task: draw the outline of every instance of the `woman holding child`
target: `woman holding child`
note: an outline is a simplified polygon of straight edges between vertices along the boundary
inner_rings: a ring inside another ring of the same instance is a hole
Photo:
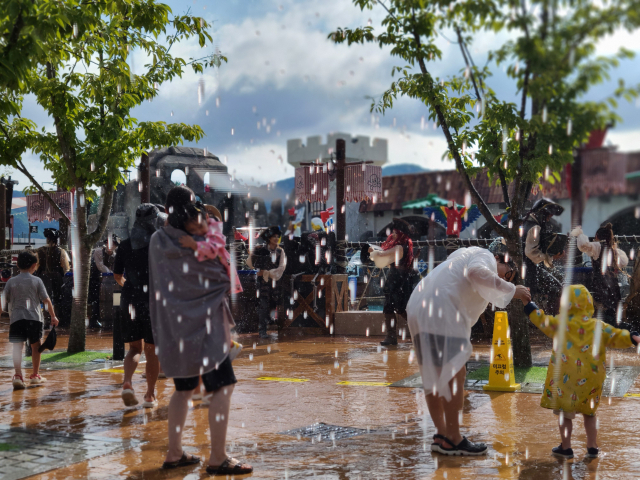
[[[189,405],[193,392],[201,378],[210,397],[209,418],[211,441],[211,453],[206,473],[224,475],[239,475],[252,472],[252,467],[227,456],[225,445],[231,397],[236,380],[229,356],[232,345],[230,327],[234,325],[228,306],[228,293],[231,287],[228,267],[218,258],[199,261],[192,249],[183,247],[185,235],[196,233],[195,241],[205,241],[201,227],[207,219],[205,210],[195,204],[193,192],[186,186],[172,188],[167,197],[168,224],[153,235],[149,248],[150,270],[150,308],[154,338],[156,342],[158,356],[167,377],[173,378],[176,389],[170,401],[168,420],[169,448],[163,468],[168,469],[199,464],[200,458],[183,452],[181,441]]]

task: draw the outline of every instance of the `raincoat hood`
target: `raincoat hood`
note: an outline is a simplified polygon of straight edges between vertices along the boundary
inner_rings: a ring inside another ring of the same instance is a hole
[[[573,317],[580,318],[591,318],[594,313],[594,309],[593,300],[591,295],[584,285],[570,285],[569,296],[568,314],[570,319]]]
[[[166,220],[166,216],[156,205],[147,203],[139,205],[136,211],[136,218],[130,236],[131,243],[133,251],[148,247],[151,237],[156,230],[163,226]]]

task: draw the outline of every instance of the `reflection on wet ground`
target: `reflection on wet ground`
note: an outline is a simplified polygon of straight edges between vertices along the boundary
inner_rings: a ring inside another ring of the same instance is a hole
[[[434,428],[427,414],[423,391],[419,389],[336,385],[340,381],[392,383],[417,373],[417,366],[408,364],[410,343],[379,351],[376,338],[297,337],[268,341],[249,335],[239,337],[245,348],[233,364],[239,381],[233,396],[228,436],[230,453],[254,466],[252,478],[397,479],[602,479],[635,477],[639,466],[635,421],[640,398],[611,398],[599,408],[601,458],[590,462],[584,461],[585,439],[581,419],[574,426],[575,459],[565,464],[550,457],[550,449],[559,443],[557,419],[550,411],[539,408],[539,395],[473,392],[466,393],[463,415],[464,435],[491,444],[490,455],[480,458],[447,458],[429,452]],[[0,388],[0,425],[141,442],[127,449],[34,476],[41,479],[91,478],[153,479],[206,478],[203,466],[171,471],[160,471],[166,448],[167,406],[174,387],[170,379],[158,381],[159,407],[153,410],[125,409],[120,398],[121,373],[63,370],[45,372],[49,382],[43,387],[13,392],[10,385],[11,369],[2,369],[4,382]],[[190,412],[183,438],[187,452],[208,456],[207,409],[197,401]],[[365,430],[356,435],[318,438],[286,432],[319,423]],[[107,334],[89,335],[87,349],[109,350],[111,339]],[[613,356],[616,365],[640,365],[635,353],[616,351]],[[546,363],[549,344],[538,342],[533,350],[536,363]],[[0,356],[10,353],[6,328],[0,329]],[[302,383],[255,380],[259,377],[297,378],[310,380]],[[489,345],[474,345],[480,361],[488,361]],[[141,395],[145,381],[136,373],[133,386]],[[640,383],[637,379],[629,392],[640,393]],[[66,337],[60,337],[60,349],[66,346]]]

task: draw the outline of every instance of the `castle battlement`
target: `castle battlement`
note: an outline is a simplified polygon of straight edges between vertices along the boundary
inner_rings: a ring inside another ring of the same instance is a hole
[[[319,159],[325,162],[331,158],[330,151],[335,153],[336,139],[344,139],[346,143],[346,156],[347,162],[358,161],[373,161],[375,165],[381,166],[387,162],[388,158],[388,144],[387,139],[375,138],[371,142],[370,137],[359,135],[351,137],[351,134],[338,132],[327,135],[327,142],[323,145],[321,136],[315,136],[307,137],[307,142],[305,146],[302,139],[292,139],[287,141],[287,160],[289,164],[295,167],[299,167],[300,163],[313,162]]]

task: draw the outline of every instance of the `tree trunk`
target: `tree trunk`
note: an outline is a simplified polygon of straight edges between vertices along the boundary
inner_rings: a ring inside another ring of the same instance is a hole
[[[73,245],[74,259],[74,290],[72,310],[71,314],[70,335],[67,352],[69,353],[85,352],[87,308],[91,255],[91,248],[87,248],[84,242],[80,239],[81,235],[72,235],[72,241],[77,243]]]
[[[86,213],[88,209],[85,203],[84,190],[80,185],[77,189],[76,219],[77,225],[71,228],[72,232],[71,238],[72,244],[74,280],[74,302],[72,307],[70,336],[68,348],[69,353],[81,352],[85,350],[86,326],[89,282],[91,259],[91,253],[94,246],[104,235],[112,206],[114,187],[110,185],[104,187],[103,203],[99,215],[98,226],[94,232],[88,233],[87,218]]]
[[[527,317],[524,313],[522,303],[518,300],[513,300],[507,307],[513,353],[514,366],[521,367],[528,367],[532,366],[532,359],[529,334],[529,321]],[[512,229],[512,236],[505,239],[509,250],[509,254],[519,271],[522,271],[523,256],[522,247],[522,241],[517,233],[519,225],[515,225]],[[516,284],[523,284],[522,280],[519,275]]]

